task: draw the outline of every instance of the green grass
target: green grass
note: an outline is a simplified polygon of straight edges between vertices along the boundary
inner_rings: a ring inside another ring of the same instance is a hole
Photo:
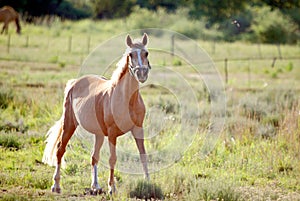
[[[296,59],[286,60],[277,59],[274,67],[270,68],[274,57],[278,55],[277,47],[270,45],[260,45],[262,57],[271,58],[264,60],[249,60],[244,58],[255,58],[260,57],[257,44],[233,43],[217,43],[200,40],[196,42],[207,51],[215,62],[216,66],[224,79],[224,59],[228,57],[228,83],[226,87],[227,108],[226,113],[226,123],[214,150],[203,159],[201,150],[211,114],[209,95],[203,81],[198,78],[195,71],[181,58],[174,57],[156,52],[150,53],[151,63],[156,64],[164,72],[168,68],[187,79],[197,98],[200,108],[199,115],[199,128],[191,144],[180,159],[167,168],[151,174],[151,183],[143,182],[142,176],[132,175],[116,171],[118,193],[114,200],[135,200],[135,197],[155,197],[167,200],[294,200],[300,199],[300,164],[299,160],[300,146],[299,96],[300,61]],[[6,52],[6,36],[0,35],[0,196],[0,200],[102,200],[109,199],[108,193],[96,196],[85,195],[85,188],[90,187],[90,149],[85,148],[78,139],[73,139],[67,150],[67,167],[62,172],[62,195],[57,195],[50,192],[54,168],[41,163],[44,147],[45,134],[50,127],[61,115],[64,86],[68,79],[77,77],[82,62],[87,55],[87,41],[90,36],[90,50],[114,35],[128,30],[126,22],[122,20],[92,22],[88,20],[77,22],[56,22],[49,28],[42,26],[24,25],[24,34],[20,37],[12,35],[10,53]],[[166,145],[173,143],[181,124],[180,113],[182,106],[170,91],[153,85],[143,89],[142,93],[147,108],[152,109],[151,118],[146,120],[144,124],[152,124],[153,128],[147,128],[147,133],[159,131],[159,136],[145,142],[148,151],[162,150]],[[118,145],[131,152],[138,153],[133,139],[128,136],[118,138]],[[295,57],[299,55],[299,46],[281,46],[282,57]],[[99,183],[107,193],[107,180],[109,172],[101,163],[99,167]],[[166,76],[169,86],[181,86],[177,79]],[[170,39],[163,38],[160,45],[166,49],[170,47]],[[68,40],[72,35],[72,49],[68,51]],[[191,116],[195,115],[193,109],[196,105],[190,102]],[[29,46],[24,45],[29,34]],[[242,60],[231,60],[236,57]],[[163,121],[164,128],[160,130]]]

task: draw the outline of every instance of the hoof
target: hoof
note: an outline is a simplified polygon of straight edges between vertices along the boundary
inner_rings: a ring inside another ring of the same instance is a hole
[[[102,188],[95,189],[91,188],[86,188],[84,194],[85,195],[99,195],[103,193],[105,192],[103,191]]]
[[[112,195],[117,193],[117,191],[115,185],[113,184],[112,186],[108,186],[109,188],[109,194]]]
[[[61,188],[53,186],[52,185],[51,190],[52,192],[61,193]]]
[[[98,183],[91,185],[91,190],[101,190],[102,189]]]

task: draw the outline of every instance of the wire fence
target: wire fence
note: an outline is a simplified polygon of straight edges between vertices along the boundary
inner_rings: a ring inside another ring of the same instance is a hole
[[[67,57],[73,57],[68,60],[74,60],[74,55],[77,60],[72,62],[76,64],[81,65],[83,58],[88,55],[94,44],[97,39],[93,38],[90,36],[81,37],[77,36],[61,36],[57,37],[45,36],[42,40],[33,36],[25,35],[21,37],[14,35],[7,35],[6,37],[1,35],[2,45],[1,52],[5,51],[7,55],[11,55],[6,57],[0,54],[0,59],[3,60],[28,61],[33,62],[45,61],[51,63],[56,62],[63,57],[66,61],[63,62],[68,62]],[[230,57],[226,56],[222,58],[214,58],[213,62],[223,69],[225,83],[228,84],[230,77],[230,70],[232,66],[236,66],[235,63],[242,62],[261,62],[266,67],[275,68],[279,61],[294,61],[298,64],[300,60],[300,55],[288,56],[284,55],[280,44],[277,44],[270,47],[273,49],[273,55],[265,56],[264,53],[262,44],[256,44],[256,56],[240,57]],[[185,56],[184,48],[180,47],[180,44],[174,36],[171,36],[169,44],[169,48],[171,56],[175,56],[175,49],[180,51]],[[210,54],[215,55],[219,44],[215,41],[210,42]],[[250,65],[247,66],[248,82],[250,86],[251,83],[251,75],[254,67]],[[41,49],[47,53],[49,58],[40,58],[43,56],[33,56],[41,54]],[[20,50],[13,55],[12,55],[17,48]],[[21,58],[20,54],[25,55]]]

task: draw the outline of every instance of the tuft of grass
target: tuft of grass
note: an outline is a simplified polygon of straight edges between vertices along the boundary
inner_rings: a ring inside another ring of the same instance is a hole
[[[14,200],[23,201],[28,201],[29,199],[23,196],[17,195],[13,195],[10,194],[6,195],[0,196],[1,200],[4,201],[16,201]]]
[[[58,64],[59,62],[59,66],[60,68],[64,68],[66,66],[66,62],[64,61],[59,61]]]
[[[156,185],[146,181],[138,181],[137,185],[134,190],[129,193],[129,195],[131,198],[146,199],[144,200],[151,199],[163,199],[163,193],[161,189],[161,188]]]
[[[240,193],[234,190],[235,189],[235,185],[231,183],[221,180],[212,181],[206,180],[198,180],[191,189],[191,191],[188,196],[187,195],[188,200],[203,200],[208,201],[213,200],[234,201],[238,201],[240,197]]]
[[[174,66],[181,66],[182,65],[182,61],[179,59],[177,58],[172,60],[174,61],[172,62]]]
[[[276,72],[272,72],[271,74],[271,78],[275,79],[278,78],[278,73]]]
[[[291,72],[293,69],[293,63],[291,62],[290,61],[286,67],[285,65],[285,69],[287,72]]]
[[[4,147],[5,148],[12,148],[17,150],[21,148],[22,146],[21,142],[19,141],[19,137],[17,135],[9,134],[0,134],[0,146]]]
[[[56,63],[60,60],[59,59],[58,55],[55,55],[53,56],[49,59],[50,64],[51,63]]]
[[[14,95],[11,89],[6,89],[2,88],[0,92],[0,109],[4,109],[8,108],[9,105],[12,101],[13,103]]]
[[[66,167],[65,171],[67,175],[72,175],[72,176],[76,175],[76,174],[79,170],[79,168],[77,164],[70,164]]]

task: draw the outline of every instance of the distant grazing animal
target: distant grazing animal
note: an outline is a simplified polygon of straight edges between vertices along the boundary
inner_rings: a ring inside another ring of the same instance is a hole
[[[139,89],[139,82],[143,83],[147,80],[149,71],[151,67],[148,60],[148,52],[146,46],[148,42],[148,37],[145,33],[141,41],[137,40],[132,41],[131,37],[128,35],[126,39],[127,49],[118,63],[117,68],[114,72],[110,80],[94,75],[87,75],[77,79],[68,81],[66,86],[63,106],[63,113],[61,118],[55,125],[51,127],[47,134],[47,144],[44,151],[43,162],[53,166],[56,165],[56,169],[53,176],[54,184],[52,187],[52,192],[61,193],[60,182],[60,170],[62,162],[62,158],[65,152],[67,144],[77,127],[80,126],[91,133],[95,135],[95,142],[91,160],[92,172],[92,179],[91,188],[95,191],[101,190],[97,177],[97,164],[99,160],[100,149],[104,140],[104,136],[108,137],[110,152],[109,164],[110,166],[110,176],[108,181],[108,185],[110,194],[114,193],[116,190],[114,179],[114,168],[117,160],[116,149],[117,138],[130,130],[133,135],[140,154],[140,158],[146,178],[149,178],[147,163],[147,157],[144,145],[144,136],[143,123],[145,115],[145,107]]]
[[[4,24],[2,29],[1,34],[3,34],[5,30],[6,35],[8,32],[8,26],[10,22],[15,21],[17,29],[16,30],[17,33],[20,34],[21,34],[21,28],[19,19],[19,15],[12,7],[8,6],[5,6],[0,9],[0,22],[3,22]]]

